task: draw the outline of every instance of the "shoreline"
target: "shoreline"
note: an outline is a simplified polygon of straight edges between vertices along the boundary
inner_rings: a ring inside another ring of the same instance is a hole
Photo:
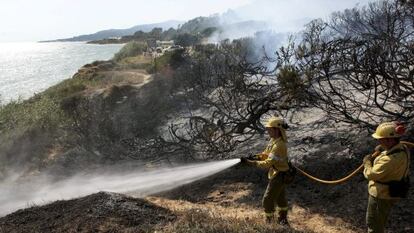
[[[0,75],[0,97],[2,105],[21,99],[26,100],[54,85],[64,80],[72,78],[81,67],[95,61],[112,59],[115,54],[122,48],[123,44],[99,46],[94,46],[81,42],[63,42],[49,43],[27,42],[0,42],[0,68],[3,72]]]

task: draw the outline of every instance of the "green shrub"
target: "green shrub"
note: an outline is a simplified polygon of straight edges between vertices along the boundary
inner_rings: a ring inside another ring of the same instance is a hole
[[[201,39],[202,39],[200,35],[197,35],[188,33],[184,33],[182,34],[178,34],[174,39],[176,44],[185,47],[193,46],[200,43]],[[206,33],[210,33],[208,31],[208,29]]]
[[[117,53],[116,53],[113,59],[114,60],[118,62],[125,58],[130,57],[136,56],[140,55],[147,50],[147,46],[146,43],[142,42],[139,42],[133,41],[128,43]]]
[[[300,102],[304,101],[306,97],[305,92],[306,94],[306,86],[304,82],[301,78],[300,75],[297,70],[292,66],[289,65],[282,67],[277,75],[277,80],[281,89],[281,90],[285,97],[290,101],[294,100]]]
[[[134,57],[128,57],[121,60],[123,61],[118,62],[118,67],[120,67],[122,69],[146,69],[150,66],[151,66],[152,57],[146,56],[136,56]]]
[[[26,101],[13,101],[6,105],[0,107],[0,133],[7,133],[11,131],[16,131],[18,130],[23,131],[28,130],[33,128],[52,129],[61,125],[65,122],[65,116],[63,112],[60,108],[59,103],[54,99],[50,98],[46,96],[36,96],[31,99]]]
[[[46,94],[47,95],[53,98],[57,98],[59,99],[64,98],[73,94],[84,90],[87,88],[86,81],[87,80],[75,79],[67,79],[69,80],[65,80],[57,85],[50,88],[45,92]]]
[[[183,63],[185,58],[184,59],[184,54],[185,50],[183,49],[179,49],[177,50],[169,51],[165,52],[162,56],[159,57],[154,59],[151,65],[147,68],[147,72],[152,73],[156,73],[156,72],[160,71],[169,66],[175,69]]]

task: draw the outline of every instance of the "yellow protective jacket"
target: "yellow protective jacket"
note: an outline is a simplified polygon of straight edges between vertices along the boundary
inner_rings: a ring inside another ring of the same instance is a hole
[[[402,144],[398,144],[389,150],[384,151],[378,156],[375,159],[372,164],[370,161],[366,161],[364,165],[364,176],[369,180],[368,186],[368,190],[369,194],[375,197],[382,199],[396,199],[389,196],[389,188],[387,184],[382,184],[394,180],[400,180],[409,173],[409,169],[406,167],[409,166],[410,156],[408,149]]]
[[[268,174],[268,179],[273,179],[277,175],[279,171],[287,171],[289,168],[288,164],[287,149],[286,143],[281,137],[277,139],[271,139],[266,148],[259,156],[260,161],[253,161],[253,165],[257,166],[262,168],[269,169]]]

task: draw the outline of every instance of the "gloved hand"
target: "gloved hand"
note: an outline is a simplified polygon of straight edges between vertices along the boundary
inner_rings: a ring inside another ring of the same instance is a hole
[[[372,154],[369,154],[365,156],[363,160],[363,162],[365,165],[368,161],[371,165],[373,161],[374,161],[375,157],[372,157]]]
[[[377,145],[375,148],[375,151],[381,152],[385,150],[384,149],[381,145]]]
[[[258,160],[257,155],[251,153],[251,154],[248,155],[250,156],[246,157],[246,159],[251,160],[257,160],[257,158]]]
[[[250,160],[248,158],[244,157],[243,157],[240,159],[242,164],[249,164]]]

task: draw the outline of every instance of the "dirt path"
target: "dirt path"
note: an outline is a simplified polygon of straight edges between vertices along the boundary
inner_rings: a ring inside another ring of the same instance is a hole
[[[101,84],[97,87],[90,89],[85,93],[90,96],[94,96],[99,95],[103,93],[107,90],[114,86],[131,86],[135,88],[139,88],[148,83],[153,79],[152,75],[147,73],[144,69],[131,69],[130,70],[110,71],[100,71],[99,73],[102,77]]]
[[[104,74],[106,79],[108,79],[112,83],[120,85],[132,85],[138,87],[139,87],[147,83],[152,79],[150,74],[148,74],[145,70],[139,69],[130,69],[132,70],[111,71],[105,71],[100,74]]]

